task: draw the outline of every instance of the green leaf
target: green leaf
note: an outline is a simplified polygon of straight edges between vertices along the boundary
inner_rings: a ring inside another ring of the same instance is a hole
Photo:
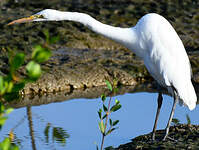
[[[99,109],[98,113],[100,120],[102,116],[102,109]]]
[[[119,122],[119,120],[117,120],[113,122],[113,126],[117,125]]]
[[[20,95],[19,96],[19,92],[13,92],[11,93],[7,93],[4,95],[3,96],[4,99],[8,102],[18,99],[19,99]]]
[[[111,83],[107,80],[105,80],[107,86],[110,91],[112,91],[112,87]]]
[[[3,82],[3,87],[1,88],[0,93],[1,95],[5,94],[8,86],[8,82],[6,81]]]
[[[4,124],[7,119],[7,117],[0,117],[0,125],[4,125]]]
[[[190,125],[191,123],[191,122],[190,118],[188,114],[186,114],[187,124]]]
[[[105,114],[102,118],[102,120],[107,117],[107,114]]]
[[[4,105],[0,102],[0,113],[3,113],[5,109]]]
[[[119,102],[116,98],[115,100],[115,104],[117,105],[121,102],[120,101]]]
[[[12,149],[13,150],[19,150],[19,147],[16,145],[14,145]]]
[[[14,109],[13,108],[9,108],[8,109],[7,108],[5,112],[7,115],[10,114]]]
[[[45,39],[48,44],[49,44],[50,34],[49,36],[49,32],[46,28],[44,31],[43,29],[43,34],[44,34],[46,39]]]
[[[11,143],[9,138],[8,137],[4,139],[3,142],[0,143],[0,146],[1,150],[9,150],[10,148]]]
[[[111,128],[111,129],[107,131],[106,135],[108,135],[116,129],[117,128]]]
[[[180,123],[179,119],[175,118],[173,118],[172,121],[173,124],[176,125]]]
[[[6,92],[10,93],[12,90],[13,86],[13,82],[9,82],[7,87],[7,91]]]
[[[41,73],[41,69],[39,64],[33,61],[31,61],[26,65],[26,69],[28,76],[31,78],[29,79],[36,80],[40,77]]]
[[[12,87],[12,92],[18,92],[24,88],[25,84],[25,82],[20,82],[22,83],[18,83],[14,84],[13,89]]]
[[[103,109],[106,113],[108,109],[108,108],[103,104]]]
[[[102,99],[103,103],[105,102],[106,98],[105,94],[102,94],[101,97],[101,101]]]
[[[50,38],[49,44],[53,44],[60,40],[60,37],[58,36],[54,36]]]
[[[10,69],[11,67],[11,73],[14,73],[12,72],[16,70],[24,63],[25,55],[24,53],[17,53],[11,61],[10,66],[11,64]]]
[[[37,45],[37,47],[36,45],[32,54],[33,61],[34,60],[39,63],[41,63],[47,60],[48,60],[51,55],[51,51],[46,48],[41,47],[41,45]]]
[[[32,54],[32,59],[36,59],[35,58],[37,54],[38,53],[43,50],[43,47],[41,45],[37,45],[35,46],[34,46]]]
[[[109,122],[110,126],[113,126],[112,119],[109,119]]]
[[[103,121],[102,120],[98,123],[99,125],[99,127],[102,134],[104,134],[105,130]]]
[[[8,84],[6,81],[5,82],[2,76],[0,76],[0,95],[3,95],[6,91]]]
[[[115,93],[116,93],[120,90],[118,88],[114,88],[113,91]]]
[[[110,110],[112,112],[114,112],[120,109],[121,108],[121,104],[117,104],[117,105],[112,106]]]
[[[1,92],[4,88],[4,81],[3,76],[0,76],[0,90]]]
[[[5,82],[3,76],[0,76],[0,95],[2,95],[6,92],[7,86],[7,82]]]

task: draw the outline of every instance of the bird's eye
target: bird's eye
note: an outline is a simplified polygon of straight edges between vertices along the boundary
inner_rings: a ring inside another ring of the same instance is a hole
[[[44,18],[44,16],[42,15],[37,15],[36,18]]]
[[[31,16],[32,17],[35,19],[41,18],[42,19],[46,18],[42,15],[38,14]]]

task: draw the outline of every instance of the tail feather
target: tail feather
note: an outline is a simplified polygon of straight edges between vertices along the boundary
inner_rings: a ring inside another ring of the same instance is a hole
[[[177,89],[177,92],[179,96],[180,100],[182,100],[183,104],[187,106],[188,106],[189,109],[192,110],[196,107],[197,98],[195,90],[191,82],[192,81],[188,82],[184,88],[182,86],[175,89]]]

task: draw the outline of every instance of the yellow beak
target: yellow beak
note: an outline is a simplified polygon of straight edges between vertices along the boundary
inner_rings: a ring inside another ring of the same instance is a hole
[[[31,16],[29,17],[23,18],[15,20],[7,24],[7,25],[11,25],[19,23],[31,22],[32,21],[35,19],[35,16]]]

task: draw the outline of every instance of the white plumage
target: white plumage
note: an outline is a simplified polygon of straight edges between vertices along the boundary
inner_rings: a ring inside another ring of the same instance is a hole
[[[139,47],[143,53],[141,54],[143,58],[145,65],[150,73],[153,77],[160,85],[168,88],[169,92],[171,92],[170,88],[173,86],[176,90],[179,97],[183,102],[184,104],[188,106],[191,111],[195,108],[197,99],[193,86],[191,82],[191,69],[189,60],[182,42],[176,32],[167,20],[161,16],[156,14],[148,14],[142,17],[135,27],[135,29],[139,35],[140,38],[138,42],[145,46]],[[173,95],[173,91],[171,94]]]

